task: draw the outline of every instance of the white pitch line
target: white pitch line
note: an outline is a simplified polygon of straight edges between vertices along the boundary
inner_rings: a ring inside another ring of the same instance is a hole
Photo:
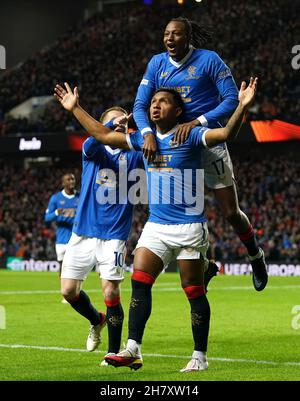
[[[233,363],[249,363],[270,365],[299,366],[300,368],[300,362],[283,362],[269,361],[249,359],[231,358],[227,358],[209,357],[208,359],[212,361],[228,362]],[[18,344],[0,344],[0,348],[20,349],[32,349],[49,351],[72,352],[88,353],[88,351],[81,349],[66,348],[53,346],[37,346]],[[188,359],[191,357],[189,356],[161,354],[143,354],[143,356],[148,357],[173,358],[182,359]],[[95,353],[105,354],[107,352],[97,350],[93,352]]]
[[[18,291],[0,291],[0,295],[24,295],[45,294],[58,294],[61,292],[58,290],[22,290]],[[229,286],[225,287],[215,287],[209,288],[209,291],[224,291],[249,290],[253,291],[253,286]],[[294,285],[272,286],[270,285],[266,287],[266,290],[289,289],[299,289],[300,285]],[[182,290],[179,284],[178,287],[169,288],[157,287],[153,286],[153,291],[162,292],[171,292],[182,291]],[[101,293],[101,288],[97,289],[86,289],[86,293]],[[132,288],[126,288],[121,290],[124,292],[130,292]]]

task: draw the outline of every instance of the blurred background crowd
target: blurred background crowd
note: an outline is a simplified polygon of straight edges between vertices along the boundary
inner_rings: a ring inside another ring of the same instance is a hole
[[[240,205],[249,218],[256,231],[258,239],[265,252],[267,261],[300,262],[300,178],[298,173],[300,169],[300,161],[293,157],[262,155],[260,160],[256,161],[246,155],[241,156],[241,152],[232,152],[239,193]],[[69,168],[54,165],[50,168],[32,167],[25,169],[21,166],[13,165],[5,165],[1,161],[0,166],[2,173],[0,179],[0,257],[15,256],[38,259],[55,260],[55,223],[44,223],[44,213],[51,195],[56,191],[61,190],[60,184],[62,175],[69,171],[74,172],[77,179],[77,187],[80,188],[80,162],[73,162]],[[206,192],[206,213],[208,220],[210,235],[210,248],[209,255],[219,261],[246,261],[246,250],[235,233],[221,214],[212,193]],[[131,254],[137,242],[148,215],[147,205],[138,205],[135,210],[130,238],[128,242],[127,264],[130,265],[132,258]]]
[[[260,77],[260,91],[249,115],[250,119],[272,119],[276,118],[293,123],[300,123],[300,82],[291,66],[292,48],[295,44],[300,43],[300,2],[292,0],[278,0],[242,2],[235,0],[215,0],[205,2],[196,8],[190,4],[180,6],[176,4],[144,6],[136,2],[109,6],[105,11],[74,27],[58,38],[56,42],[43,49],[16,68],[8,71],[0,79],[0,135],[31,132],[49,132],[81,129],[78,124],[54,102],[48,103],[41,115],[33,121],[23,118],[12,118],[5,116],[8,111],[25,100],[34,96],[52,96],[54,86],[58,80],[66,81],[79,86],[82,103],[94,117],[98,117],[104,109],[115,104],[131,109],[138,84],[152,55],[164,51],[162,43],[163,30],[170,17],[183,15],[212,28],[213,38],[207,47],[217,52],[231,68],[238,85],[245,79],[254,74]]]

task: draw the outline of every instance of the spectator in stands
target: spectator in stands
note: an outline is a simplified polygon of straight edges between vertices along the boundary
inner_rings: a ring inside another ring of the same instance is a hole
[[[262,77],[257,101],[249,118],[260,119],[276,118],[300,124],[300,86],[297,72],[291,68],[291,49],[298,39],[296,35],[300,30],[300,3],[292,0],[279,0],[243,2],[228,0],[216,0],[202,4],[180,6],[171,4],[167,7],[157,4],[150,7],[136,4],[122,4],[106,6],[105,13],[98,14],[58,38],[56,42],[31,57],[15,69],[9,70],[0,78],[0,135],[16,133],[63,131],[67,129],[80,130],[79,125],[56,104],[50,103],[37,121],[4,117],[9,110],[32,96],[39,96],[52,94],[53,83],[58,75],[63,76],[65,81],[78,84],[84,94],[83,105],[96,116],[112,104],[116,103],[131,110],[135,93],[150,56],[160,52],[158,45],[161,41],[161,26],[171,18],[182,14],[194,20],[200,20],[205,25],[213,25],[215,41],[210,45],[231,68],[238,83],[247,77],[256,73]],[[114,75],[106,61],[109,56],[114,47]],[[72,69],[69,68],[69,60],[72,60]],[[145,29],[145,21],[148,21],[148,29]],[[109,90],[103,92],[103,86]]]

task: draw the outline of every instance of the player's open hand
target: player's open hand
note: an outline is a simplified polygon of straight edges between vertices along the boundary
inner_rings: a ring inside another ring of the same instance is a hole
[[[193,120],[193,121],[186,123],[180,124],[177,129],[175,133],[173,142],[177,142],[179,146],[180,145],[183,144],[188,138],[190,131],[195,127],[201,123],[197,120]]]
[[[144,135],[144,137],[143,154],[148,164],[154,160],[157,148],[157,145],[155,137],[153,134]]]
[[[129,115],[125,115],[117,117],[113,120],[114,126],[116,127],[115,130],[121,132],[126,132],[127,130],[128,123],[130,119],[131,119],[133,114],[131,112]]]
[[[251,106],[254,100],[256,92],[258,79],[257,77],[255,78],[251,77],[250,80],[248,87],[245,81],[242,82],[239,93],[239,100],[241,105],[248,108]]]
[[[78,89],[76,86],[73,91],[67,82],[64,83],[65,87],[65,88],[58,84],[55,86],[54,91],[54,96],[61,104],[65,109],[72,112],[76,106],[77,106],[79,101],[79,96]]]

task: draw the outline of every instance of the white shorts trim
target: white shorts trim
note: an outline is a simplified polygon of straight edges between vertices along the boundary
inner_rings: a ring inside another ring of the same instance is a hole
[[[208,248],[208,232],[207,223],[195,223],[183,224],[169,225],[147,222],[145,225],[140,238],[137,244],[136,248],[145,247],[162,259],[165,268],[173,259],[198,259],[202,256],[206,260],[206,252]]]
[[[66,250],[68,244],[55,244],[56,253],[57,257],[57,261],[60,262],[62,262],[65,254]]]
[[[234,175],[232,162],[226,144],[222,144],[212,148],[207,148],[203,149],[203,161],[204,175],[205,183],[208,188],[214,189],[218,189],[228,187],[233,185]]]
[[[95,238],[90,238],[77,235],[73,232],[63,260],[61,278],[69,279],[84,280],[90,271],[95,267],[102,279],[111,280],[111,281],[124,279],[124,274],[126,247],[125,241],[116,239],[106,240]]]

